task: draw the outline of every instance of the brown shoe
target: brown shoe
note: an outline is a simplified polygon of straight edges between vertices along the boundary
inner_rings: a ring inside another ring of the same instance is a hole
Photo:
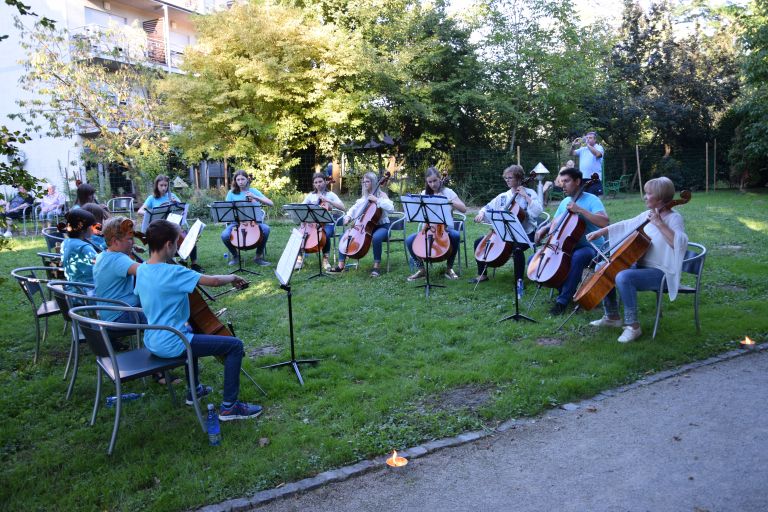
[[[460,278],[459,277],[452,268],[447,268],[445,273],[444,276],[446,279],[453,280],[457,280]]]
[[[423,268],[419,268],[414,274],[410,275],[406,280],[410,282],[415,281],[426,277],[426,270]]]

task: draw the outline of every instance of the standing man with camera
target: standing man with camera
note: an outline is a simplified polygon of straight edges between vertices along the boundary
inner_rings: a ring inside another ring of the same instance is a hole
[[[604,154],[604,149],[601,145],[596,143],[597,133],[593,131],[588,133],[583,137],[577,138],[573,141],[570,152],[571,156],[578,156],[579,162],[579,169],[584,177],[588,177],[596,172],[600,178],[600,182],[594,184],[588,187],[585,191],[598,196],[603,195],[602,178],[602,166]]]

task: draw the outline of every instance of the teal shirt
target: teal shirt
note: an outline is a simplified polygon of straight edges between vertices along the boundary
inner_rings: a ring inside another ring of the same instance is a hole
[[[92,244],[96,246],[101,252],[106,251],[107,247],[106,241],[105,240],[103,236],[99,235],[91,235],[91,239]]]
[[[97,252],[93,245],[83,240],[75,238],[66,238],[62,245],[62,263],[66,279],[69,281],[87,283],[94,283],[93,274],[93,266],[97,256]]]
[[[597,196],[584,192],[575,203],[591,213],[605,213],[605,207]],[[578,242],[575,248],[590,246],[585,235],[601,228],[583,218],[586,224],[586,228],[584,234]],[[572,197],[567,197],[562,200],[557,209],[554,216],[555,219],[567,211],[566,206],[572,202]],[[604,237],[600,237],[591,242],[598,247],[601,247],[605,241]]]
[[[226,196],[226,201],[245,201],[249,199],[246,196],[246,192],[241,191],[241,192],[236,194],[230,190]],[[251,192],[254,195],[258,197],[267,197],[263,193],[258,190],[250,187],[247,191]]]
[[[124,253],[107,251],[98,254],[93,270],[93,275],[95,286],[95,296],[118,300],[135,307],[139,305],[139,298],[134,293],[134,277],[128,274],[128,270],[136,262]],[[104,320],[113,321],[120,316],[122,312],[110,311],[102,311],[99,316]]]
[[[177,196],[171,192],[167,192],[167,193],[159,198],[155,198],[154,194],[147,197],[143,205],[146,208],[154,209],[155,208],[174,201],[181,202]]]
[[[188,321],[190,314],[188,294],[194,290],[202,274],[178,265],[159,263],[157,264],[143,264],[138,266],[134,293],[138,296],[147,319],[148,324],[170,326],[185,334],[190,343],[194,337]],[[177,357],[185,351],[184,343],[174,334],[168,331],[147,330],[144,337],[145,346],[154,354],[160,357]]]

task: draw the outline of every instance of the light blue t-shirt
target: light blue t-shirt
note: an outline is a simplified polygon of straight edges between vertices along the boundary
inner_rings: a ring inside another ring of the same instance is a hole
[[[103,236],[93,234],[90,239],[91,243],[97,247],[100,251],[106,251],[107,247],[106,241],[105,240]]]
[[[153,194],[147,197],[143,205],[145,208],[149,208],[153,209],[173,201],[180,202],[179,198],[175,194],[169,192],[157,199]]]
[[[225,200],[228,201],[245,201],[249,199],[246,196],[246,192],[250,192],[254,195],[258,197],[266,197],[263,193],[258,190],[254,188],[250,188],[246,191],[242,191],[236,194],[231,189],[227,194]]]
[[[597,159],[590,150],[586,146],[576,149],[573,153],[579,157],[579,168],[585,180],[590,178],[593,173],[597,173],[602,181],[602,163],[605,153],[603,148],[600,144],[595,144],[594,147],[602,156]]]
[[[97,252],[93,245],[83,240],[75,238],[66,238],[62,245],[62,263],[66,279],[69,281],[87,283],[93,283],[93,266],[97,256]]]
[[[157,264],[142,264],[137,268],[135,292],[138,296],[149,324],[162,325],[173,327],[185,334],[190,342],[193,338],[192,329],[188,322],[190,311],[188,295],[194,290],[202,274],[178,265],[159,263]],[[169,331],[149,330],[145,333],[144,344],[154,354],[160,357],[177,357],[185,351],[184,343],[175,335]]]
[[[604,206],[598,197],[587,192],[583,192],[576,203],[579,206],[592,213],[605,213]],[[584,234],[576,245],[576,248],[584,247],[589,245],[585,235],[601,228],[583,218],[586,224],[586,228]],[[557,209],[554,216],[555,219],[567,211],[566,206],[572,202],[572,197],[567,197],[562,200]],[[599,248],[605,241],[604,237],[599,237],[591,242]]]
[[[128,275],[128,271],[135,261],[125,254],[118,252],[107,251],[98,254],[93,270],[93,275],[95,286],[95,296],[123,301],[131,306],[139,306],[139,299],[134,293],[134,280],[133,276]],[[122,312],[110,311],[104,311],[99,314],[103,320],[114,321],[120,316]]]

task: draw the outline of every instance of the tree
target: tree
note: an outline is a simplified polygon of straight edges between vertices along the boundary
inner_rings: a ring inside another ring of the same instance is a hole
[[[198,44],[186,52],[183,66],[187,74],[167,77],[162,86],[168,114],[184,128],[174,139],[188,159],[211,157],[234,159],[239,165],[256,168],[257,179],[268,188],[285,185],[285,180],[277,180],[279,174],[297,163],[296,152],[313,146],[327,153],[341,140],[357,134],[362,123],[361,106],[366,101],[365,84],[359,71],[364,65],[357,36],[329,24],[323,24],[314,16],[297,8],[284,5],[255,2],[245,5],[236,5],[227,11],[197,19]]]
[[[137,27],[108,29],[88,37],[80,37],[37,22],[31,30],[17,21],[17,26],[22,32],[22,45],[27,54],[23,63],[26,71],[20,81],[22,88],[32,93],[33,99],[18,101],[23,111],[12,116],[25,122],[33,130],[54,137],[70,137],[81,134],[82,159],[92,162],[113,163],[125,168],[129,179],[141,180],[142,170],[137,164],[138,160],[156,155],[165,155],[168,151],[167,133],[169,125],[159,116],[159,104],[155,86],[160,72],[144,64],[145,38],[142,30]]]

